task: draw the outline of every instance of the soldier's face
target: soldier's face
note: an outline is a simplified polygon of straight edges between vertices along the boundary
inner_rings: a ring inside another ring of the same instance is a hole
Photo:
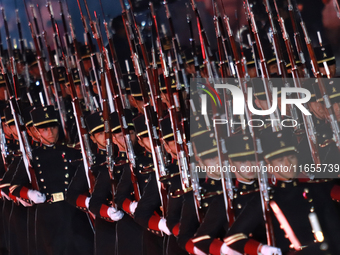
[[[106,148],[105,133],[103,130],[102,132],[98,132],[94,134],[92,134],[94,135],[90,137],[95,139],[92,139],[97,145],[99,149],[104,149]]]
[[[143,147],[149,152],[151,152],[151,146],[149,137],[139,137],[139,141],[138,139],[139,144]]]
[[[121,132],[117,133],[113,133],[114,141],[120,148],[124,148],[125,152],[126,151],[125,140],[123,133],[124,132]],[[137,140],[136,137],[135,131],[133,130],[129,130],[130,137],[132,142],[132,145],[135,145]]]
[[[328,65],[329,73],[330,73],[330,77],[335,77],[336,71],[336,65],[334,64],[332,65]],[[325,76],[327,76],[327,73],[325,68],[323,67],[319,67],[319,71]]]
[[[296,170],[298,163],[298,159],[296,154],[289,154],[291,155],[287,155],[274,159],[270,160],[269,164],[273,167],[274,170],[270,172],[279,180],[288,180],[296,177]],[[276,166],[276,171],[275,169]]]
[[[47,145],[52,145],[56,143],[59,137],[59,127],[57,126],[50,126],[52,127],[37,128],[38,131],[40,135],[41,142]]]
[[[338,102],[336,103],[335,103],[331,106],[333,106],[333,110],[337,121],[339,122],[340,120],[340,103]]]
[[[325,112],[326,114],[326,110],[324,104],[319,102],[311,102],[309,103],[310,109],[315,116],[320,119],[325,119],[326,117]]]
[[[27,127],[27,131],[29,136],[31,136],[34,141],[39,141],[40,143],[40,139],[39,134],[37,130],[37,129],[32,126],[31,127]]]
[[[2,127],[5,134],[5,136],[7,139],[11,139],[12,138],[12,134],[11,130],[7,124],[3,121],[2,123]]]
[[[4,86],[1,86],[0,89],[0,100],[6,100],[6,95],[5,97],[6,90]]]
[[[207,166],[207,175],[210,177],[217,179],[221,177],[221,167],[217,167],[219,166],[219,160],[218,156],[215,156],[215,157],[207,159],[204,159],[203,162],[204,165]]]
[[[18,135],[17,130],[15,125],[10,125],[9,127],[12,134],[15,140],[16,139],[17,140],[18,139]]]
[[[236,167],[236,173],[235,171],[236,178],[240,181],[248,182],[250,180],[254,179],[256,176],[256,167],[255,169],[256,163],[257,162],[248,160],[246,161],[232,161],[231,159],[231,164]]]

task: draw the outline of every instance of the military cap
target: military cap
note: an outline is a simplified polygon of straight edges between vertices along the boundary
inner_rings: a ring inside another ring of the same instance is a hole
[[[253,78],[252,81],[253,95],[260,100],[266,100],[267,97],[266,96],[265,87],[261,78]],[[277,94],[279,98],[281,95],[281,88],[283,85],[283,83],[281,79],[280,78],[276,78],[272,80],[273,86],[277,88]]]
[[[12,114],[11,107],[9,106],[7,106],[4,111],[5,121],[8,126],[13,125],[15,124],[13,115]]]
[[[340,82],[337,78],[335,79],[325,79],[323,80],[328,83],[325,84],[327,91],[327,93],[332,103],[340,102]]]
[[[104,130],[104,122],[103,115],[101,111],[97,111],[92,114],[88,115],[85,120],[86,120],[86,124],[90,135],[91,134],[92,134],[100,132]]]
[[[167,90],[164,77],[165,76],[161,75],[159,76],[159,80],[160,90],[164,93],[168,92],[167,91]],[[173,72],[171,72],[170,75],[170,79],[172,91],[175,92],[177,87],[176,80]]]
[[[80,53],[83,60],[91,57],[91,50],[90,45],[86,44],[85,45],[81,45],[80,48]]]
[[[282,130],[277,132],[266,132],[260,135],[261,144],[263,151],[263,157],[266,159],[272,159],[280,156],[297,152],[297,142],[296,138],[293,133],[292,130],[286,128]]]
[[[318,65],[321,67],[323,67],[323,62],[325,62],[329,65],[331,65],[335,64],[335,58],[331,45],[322,45],[324,46],[319,46],[314,48],[314,50]]]
[[[266,59],[267,64],[277,63],[276,62],[276,57],[274,52],[270,44],[266,45],[263,49],[263,52]]]
[[[13,56],[16,62],[17,61],[22,61],[23,60],[22,55],[20,51],[20,49],[13,49]]]
[[[117,133],[121,132],[121,127],[118,114],[117,112],[112,112],[110,115],[110,124],[111,130],[113,133]],[[133,129],[134,131],[134,125],[132,120],[133,118],[132,111],[128,109],[124,109],[124,114],[126,119],[126,123],[129,129]]]
[[[32,118],[30,113],[34,108],[34,106],[30,106],[30,105],[26,107],[23,110],[23,119],[26,127],[27,126],[32,126],[33,124]]]
[[[190,134],[192,139],[194,139],[198,138],[201,134],[209,131],[207,125],[206,121],[203,115],[199,114],[200,115],[192,116],[190,118]],[[210,121],[212,120],[212,116],[208,115],[209,122]],[[211,122],[210,124],[212,124]]]
[[[134,100],[142,101],[143,99],[139,84],[137,80],[131,80],[129,83],[130,90],[131,92],[131,96],[132,96],[136,99]]]
[[[58,69],[57,70],[56,74],[57,76],[56,78],[59,83],[63,83],[67,80],[65,79],[66,77],[66,72],[65,67],[61,66],[60,66],[56,68]],[[49,70],[47,73],[47,77],[50,82],[50,84],[53,84],[52,71],[53,70]]]
[[[239,135],[234,135],[227,138],[226,139],[226,145],[228,156],[231,159],[238,161],[243,161],[239,159],[241,159],[245,157],[254,156],[255,152],[253,144],[253,138],[248,134],[237,134]]]
[[[286,64],[286,68],[288,68],[288,69],[292,67],[290,60],[290,59],[286,50],[283,52],[283,56]],[[294,55],[293,54],[296,65],[299,65],[301,62],[295,54]]]
[[[26,61],[29,67],[31,67],[39,63],[37,62],[39,61],[37,61],[35,53],[30,49],[26,49]]]
[[[190,47],[184,50],[185,62],[188,64],[195,64],[194,61],[194,57],[192,53],[192,48]],[[202,54],[201,49],[198,45],[195,50],[198,63],[199,66],[202,66],[204,60]]]
[[[246,60],[246,64],[248,67],[252,67],[255,66],[255,62],[253,53],[251,48],[243,48],[243,53]]]
[[[131,94],[130,83],[131,81],[132,83],[133,79],[137,81],[137,76],[133,73],[126,73],[122,75],[122,76],[124,83],[126,92],[129,96]]]
[[[319,91],[318,80],[314,78],[308,78],[310,79],[306,79],[303,83],[303,87],[308,90],[309,90],[311,94],[311,99],[308,101],[311,102],[316,102],[323,101],[320,90]]]
[[[320,147],[323,148],[334,142],[333,137],[333,132],[329,124],[328,123],[324,123],[324,124],[318,126],[317,131],[317,140]]]
[[[41,128],[58,125],[59,124],[58,120],[57,111],[55,111],[53,106],[49,105],[51,106],[42,107],[38,107],[34,109],[30,112],[32,118],[33,124],[36,127]]]
[[[164,119],[160,122],[162,137],[163,140],[168,141],[174,140],[174,136],[172,128],[171,120],[169,115],[168,115],[163,118]]]
[[[194,140],[194,144],[196,151],[196,156],[197,156],[203,159],[206,158],[211,158],[216,156],[218,151],[216,138],[215,137],[215,133],[213,132],[206,132],[201,134]]]
[[[73,79],[73,81],[75,85],[80,83],[81,82],[80,79],[79,73],[77,69],[78,68],[72,68],[71,71]],[[69,84],[69,81],[68,81],[64,84],[67,85]]]

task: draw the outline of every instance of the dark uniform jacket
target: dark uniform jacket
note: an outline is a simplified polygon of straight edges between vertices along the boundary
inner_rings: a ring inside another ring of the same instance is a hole
[[[339,241],[340,232],[337,226],[340,224],[339,217],[330,197],[329,190],[321,187],[311,186],[294,180],[289,182],[278,182],[272,191],[270,196],[272,201],[276,203],[283,213],[303,248],[301,254],[335,254],[339,254]],[[257,249],[260,241],[249,238],[249,234],[254,232],[257,227],[264,224],[262,213],[262,206],[260,201],[253,199],[246,206],[237,219],[229,231],[227,239],[229,247],[242,253],[253,254],[257,254]],[[308,215],[312,212],[316,212],[325,238],[325,242],[330,246],[327,252],[320,250],[319,244],[315,244],[315,240],[309,220]],[[291,251],[290,246],[290,242],[277,219],[273,214],[272,219],[276,244],[282,251],[284,255]]]

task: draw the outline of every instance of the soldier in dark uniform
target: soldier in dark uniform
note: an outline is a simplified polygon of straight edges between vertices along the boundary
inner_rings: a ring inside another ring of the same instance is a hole
[[[143,237],[143,247],[145,254],[161,254],[163,251],[163,239],[160,230],[158,228],[158,224],[162,217],[161,204],[157,183],[156,175],[154,171],[150,139],[147,129],[145,115],[140,115],[133,119],[138,139],[139,144],[146,149],[145,156],[142,156],[137,159],[137,166],[135,173],[139,186],[141,197],[139,201],[130,203],[132,209],[136,206],[135,210],[133,214],[134,220],[144,228]],[[120,190],[121,185],[128,186],[131,181],[131,174],[125,168],[121,182],[119,184],[116,197],[118,202],[118,193]],[[130,205],[128,211],[130,213]],[[123,182],[124,178],[127,181]],[[118,205],[123,203],[119,202]],[[157,225],[157,228],[153,227]],[[127,207],[124,206],[123,209]]]
[[[115,163],[112,175],[114,179],[112,181],[106,165],[104,166],[105,170],[99,170],[95,185],[89,205],[90,211],[94,213],[96,217],[100,217],[110,222],[114,222],[116,232],[111,234],[116,234],[116,254],[139,254],[142,250],[142,229],[129,215],[124,213],[116,208],[112,201],[113,196],[112,193],[112,185],[116,188],[126,167],[130,172],[129,162],[127,157],[124,139],[117,112],[113,112],[110,116],[111,131],[113,132],[113,142],[118,146],[119,150],[118,156],[114,160]],[[133,145],[137,144],[132,119],[132,114],[130,110],[125,110],[126,120]],[[133,188],[129,185],[128,187],[130,194],[129,200],[133,202]],[[135,245],[131,245],[132,242]]]
[[[260,202],[260,197],[258,191],[258,185],[257,180],[253,180],[256,176],[256,171],[252,167],[256,165],[255,158],[255,154],[253,146],[252,137],[248,135],[241,134],[232,136],[226,139],[226,143],[230,165],[236,169],[230,172],[235,173],[236,178],[232,204],[233,202],[233,212],[236,219],[249,200],[256,199]],[[226,211],[224,199],[222,194],[220,194],[212,201],[202,223],[198,229],[193,240],[195,246],[207,254],[240,254],[237,252],[231,249],[225,244],[223,244],[223,236],[218,236],[219,232],[226,233],[229,227],[229,225],[226,216]],[[262,240],[266,241],[265,228],[261,228],[252,233],[252,236]]]
[[[324,76],[330,78],[331,78],[335,77],[336,73],[336,60],[331,45],[327,44],[328,45],[318,46],[314,48],[315,56],[316,57],[319,68],[320,73]]]
[[[19,152],[20,154],[17,132],[15,125],[14,119],[9,106],[7,106],[4,111],[4,118],[2,122],[2,127],[4,131],[6,139],[7,150],[8,154],[6,159],[5,166],[7,171],[1,177],[1,182],[0,186],[1,192],[4,198],[3,203],[2,211],[4,231],[5,238],[7,250],[9,251],[10,245],[10,226],[9,224],[10,216],[13,204],[13,200],[15,200],[15,197],[10,196],[9,193],[10,182],[12,178],[18,163],[19,163],[20,159]],[[7,175],[7,173],[10,168],[11,165],[11,170]],[[27,247],[25,244],[22,246]]]
[[[259,251],[262,254],[287,254],[294,247],[296,254],[339,254],[339,248],[338,242],[340,233],[337,227],[339,223],[339,217],[328,192],[320,187],[316,189],[310,186],[307,186],[295,179],[299,171],[295,170],[298,166],[298,160],[296,146],[297,143],[296,138],[289,130],[285,130],[261,136],[261,140],[263,151],[263,156],[267,164],[268,170],[273,176],[272,181],[274,186],[270,195],[270,200],[269,204],[272,210],[272,220],[275,239],[276,247],[269,246],[251,238],[249,236],[256,228],[264,223],[262,215],[262,206],[260,202],[253,199],[246,206],[240,214],[229,231],[227,239],[227,245],[232,248],[240,252],[257,255]],[[284,217],[287,221],[287,224],[282,220]],[[294,235],[289,231],[289,227],[293,231]]]
[[[91,172],[94,178],[98,177],[99,171],[108,171],[105,164],[106,160],[106,146],[104,128],[104,123],[102,115],[102,112],[96,112],[86,117],[86,122],[90,137],[97,146],[97,150],[94,154],[95,161],[93,166],[91,166]],[[89,213],[89,204],[91,197],[90,190],[83,164],[80,164],[74,177],[71,182],[66,195],[66,200],[74,206],[83,211]],[[109,254],[115,250],[115,224],[106,220],[99,216],[95,218],[94,226],[95,228],[95,254]]]
[[[59,125],[57,118],[57,114],[54,110],[53,106],[35,108],[31,113],[33,124],[39,133],[42,144],[42,146],[33,150],[32,154],[33,158],[32,166],[38,181],[39,190],[33,190],[28,183],[25,185],[19,185],[12,191],[13,195],[17,196],[27,201],[37,203],[35,224],[36,230],[37,254],[76,254],[80,253],[85,254],[93,254],[93,232],[91,228],[86,214],[68,204],[65,200],[65,196],[69,183],[74,175],[76,168],[71,162],[80,158],[80,152],[63,145],[57,144],[58,139]]]

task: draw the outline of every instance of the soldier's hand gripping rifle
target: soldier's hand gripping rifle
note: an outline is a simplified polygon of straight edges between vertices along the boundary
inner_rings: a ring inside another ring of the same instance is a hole
[[[307,137],[313,160],[315,164],[321,164],[318,149],[318,144],[316,135],[316,131],[313,120],[311,115],[302,114],[303,121],[307,135]],[[301,83],[296,63],[294,57],[293,48],[288,34],[286,30],[285,24],[283,19],[280,15],[277,8],[278,19],[285,44],[292,68],[293,81],[296,88],[302,89]],[[305,102],[303,105],[307,110],[309,108]],[[302,97],[300,93],[297,93],[298,98],[301,99]],[[277,7],[276,0],[274,0],[275,7]]]
[[[85,173],[90,191],[91,194],[94,186],[94,178],[91,171],[91,167],[94,163],[94,156],[92,153],[90,144],[89,140],[89,136],[86,127],[83,113],[81,107],[79,99],[77,95],[73,79],[71,68],[69,61],[69,57],[65,53],[62,46],[61,48],[62,58],[70,88],[73,108],[73,112],[74,114],[77,127],[80,144],[82,154]],[[57,23],[55,28],[60,41],[61,43],[59,30]]]
[[[38,36],[34,30],[33,26],[30,20],[30,15],[29,17],[28,9],[26,3],[26,1],[24,0],[24,2],[28,23],[28,24],[34,44],[35,47],[37,60],[39,69],[40,77],[42,80],[43,87],[46,99],[47,105],[53,105],[53,103],[52,98],[53,98],[50,86],[48,84],[46,77],[46,72],[44,60],[43,56],[42,51],[43,50],[42,43],[39,42],[39,37],[41,42],[41,37]],[[38,26],[35,15],[33,15],[34,21],[35,19],[36,26]]]
[[[335,117],[335,116],[331,102],[325,86],[323,82],[322,76],[319,69],[317,61],[311,41],[305,24],[302,18],[301,14],[297,8],[297,5],[295,0],[294,2],[294,7],[297,12],[298,12],[301,26],[303,31],[309,55],[311,62],[312,68],[315,78],[317,78],[319,89],[324,100],[324,103],[327,110],[326,112],[327,118],[331,125],[336,144],[336,145],[340,151],[340,130],[339,125]]]

